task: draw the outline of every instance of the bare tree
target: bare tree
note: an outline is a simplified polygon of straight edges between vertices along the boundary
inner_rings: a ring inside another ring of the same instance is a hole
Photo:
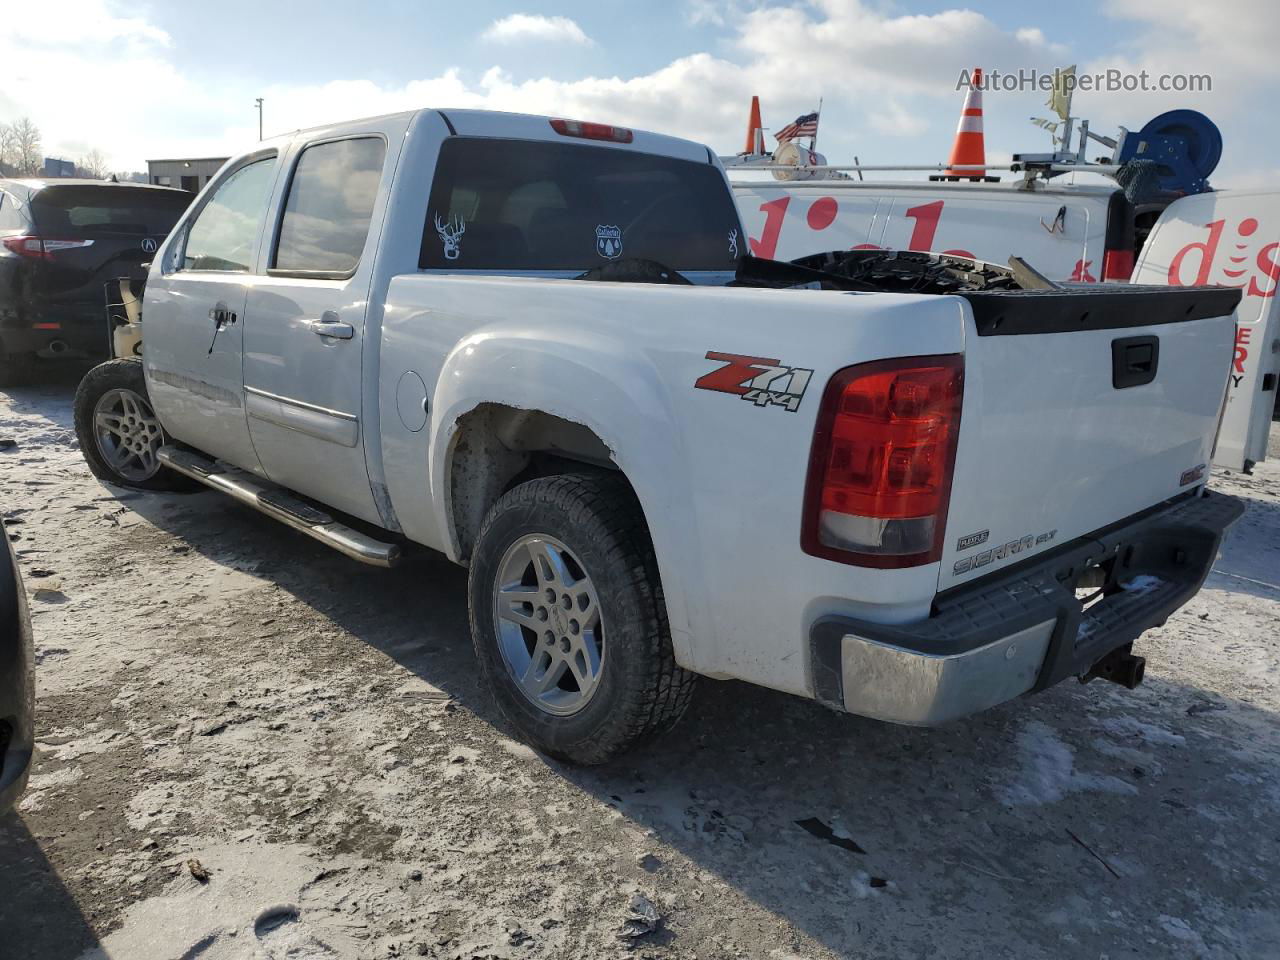
[[[14,163],[14,156],[16,141],[12,127],[6,123],[0,123],[0,163],[10,165]]]
[[[38,127],[26,116],[9,125],[7,138],[9,142],[9,162],[16,167],[19,175],[33,175],[39,173],[43,161],[41,153],[41,137]]]
[[[95,179],[106,179],[110,172],[107,159],[99,149],[93,148],[78,161],[78,165],[86,176]]]

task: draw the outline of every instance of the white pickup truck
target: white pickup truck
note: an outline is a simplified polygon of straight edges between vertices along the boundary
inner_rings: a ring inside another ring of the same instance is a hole
[[[469,568],[470,619],[479,665],[504,714],[527,741],[560,759],[599,763],[673,723],[689,702],[695,675],[743,679],[883,720],[931,726],[1079,676],[1137,684],[1144,665],[1131,643],[1196,593],[1241,505],[1204,487],[1223,402],[1238,291],[1127,286],[1063,289],[1034,275],[924,254],[848,253],[805,267],[752,258],[723,168],[704,145],[607,125],[487,112],[422,110],[304,131],[266,142],[223,167],[158,251],[144,292],[142,359],[115,359],[89,372],[76,395],[76,430],[93,473],[112,483],[158,490],[198,480],[367,563],[391,565],[410,544],[436,549]]]

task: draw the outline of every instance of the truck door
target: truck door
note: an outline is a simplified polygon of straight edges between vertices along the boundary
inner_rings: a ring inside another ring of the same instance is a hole
[[[1266,458],[1269,428],[1276,401],[1277,378],[1280,374],[1280,322],[1277,318],[1277,281],[1280,276],[1280,193],[1259,191],[1239,192],[1220,191],[1179,198],[1163,212],[1145,245],[1133,282],[1179,285],[1216,284],[1241,288],[1243,295],[1235,316],[1237,326],[1225,407],[1214,458],[1215,466],[1244,471]]]
[[[290,157],[291,171],[279,205],[281,212],[265,275],[249,291],[246,312],[244,381],[249,430],[267,476],[277,483],[373,523],[379,520],[365,464],[362,431],[366,421],[362,407],[362,357],[377,235],[387,195],[395,154],[387,145],[403,135],[405,121],[372,121],[367,132],[344,133],[340,138],[323,139],[322,134],[302,144]]]
[[[273,152],[250,157],[226,175],[164,248],[163,257],[149,274],[144,304],[144,359],[149,389],[158,416],[169,435],[242,468],[261,472],[244,419],[242,356],[246,294],[257,259],[265,216],[277,170],[277,155]]]

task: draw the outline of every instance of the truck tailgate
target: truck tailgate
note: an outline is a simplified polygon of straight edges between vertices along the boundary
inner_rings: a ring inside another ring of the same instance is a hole
[[[1237,291],[1212,288],[1170,288],[1110,285],[1062,290],[965,293],[974,312],[974,326],[966,335],[964,404],[939,579],[939,591],[982,576],[1122,520],[1201,484],[1205,480],[1221,411],[1232,348]]]

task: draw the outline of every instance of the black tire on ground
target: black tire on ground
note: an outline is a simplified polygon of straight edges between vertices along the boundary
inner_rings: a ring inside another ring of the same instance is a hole
[[[670,729],[687,709],[697,676],[675,664],[666,611],[651,539],[633,491],[621,477],[605,474],[569,474],[536,479],[516,486],[497,501],[482,524],[470,565],[469,582],[470,625],[481,674],[505,717],[527,743],[552,757],[577,764],[600,764]],[[560,717],[543,711],[522,692],[501,651],[495,621],[495,591],[503,556],[521,538],[539,534],[557,539],[575,556],[594,587],[604,627],[601,675],[592,697],[575,713]]]
[[[148,412],[152,413],[141,361],[129,359],[114,359],[98,365],[89,370],[79,384],[74,397],[74,424],[81,451],[91,471],[98,479],[115,485],[154,491],[188,490],[196,486],[194,482],[180,474],[161,466],[155,474],[144,479],[133,478],[122,475],[107,458],[100,447],[95,428],[95,411],[99,401],[108,392],[119,389],[129,391],[145,403]]]

